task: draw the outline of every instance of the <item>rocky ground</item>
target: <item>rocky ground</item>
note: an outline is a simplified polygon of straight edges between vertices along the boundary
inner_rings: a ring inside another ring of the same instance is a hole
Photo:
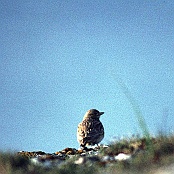
[[[28,157],[33,164],[42,166],[47,167],[58,166],[66,163],[70,161],[73,161],[74,164],[81,165],[92,162],[97,162],[98,164],[105,165],[108,163],[114,162],[120,160],[128,160],[132,158],[133,154],[129,153],[129,154],[124,153],[120,153],[117,155],[110,154],[106,155],[102,155],[102,151],[103,152],[110,146],[103,145],[102,146],[98,146],[89,148],[84,150],[80,149],[70,148],[66,148],[60,151],[53,153],[47,153],[40,151],[35,151],[31,152],[23,151],[18,152],[19,155],[26,157]]]
[[[31,152],[23,151],[18,152],[19,155],[23,156],[28,157],[33,164],[48,167],[62,165],[62,164],[73,160],[74,164],[81,165],[86,164],[84,163],[96,162],[101,165],[105,165],[117,162],[118,161],[128,161],[137,156],[138,154],[145,153],[145,144],[144,140],[140,140],[142,141],[130,143],[129,145],[125,143],[121,144],[117,144],[115,148],[114,145],[107,146],[109,145],[102,145],[91,147],[86,148],[84,149],[80,149],[70,148],[68,147],[60,151],[58,151],[54,153],[47,153],[40,151],[35,151]]]
[[[75,174],[81,173],[86,174],[86,173],[95,174],[102,174],[106,173],[111,174],[137,173],[160,174],[169,174],[174,173],[174,136],[167,137],[165,136],[158,136],[160,137],[150,139],[144,138],[137,138],[125,139],[117,141],[108,145],[103,145],[92,147],[82,150],[83,149],[68,148],[52,153],[48,153],[40,151],[26,152],[28,151],[21,151],[14,155],[14,154],[9,156],[7,155],[0,154],[0,167],[4,172],[3,174],[11,173],[14,174],[16,170],[18,174],[37,174],[47,173],[51,174],[56,173],[64,174],[68,173]]]

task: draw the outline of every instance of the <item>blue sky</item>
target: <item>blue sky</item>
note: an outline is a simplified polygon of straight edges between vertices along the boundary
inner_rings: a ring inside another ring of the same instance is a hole
[[[78,123],[82,120],[83,116],[88,109],[95,108],[106,113],[100,118],[105,128],[105,136],[103,143],[108,143],[115,137],[129,136],[133,134],[141,133],[133,108],[118,83],[117,78],[121,78],[139,105],[150,131],[152,135],[162,129],[169,132],[174,131],[174,20],[174,2],[170,0],[120,0],[116,1],[82,0],[77,1],[71,0],[58,1],[54,0],[48,1],[0,0],[0,38],[1,42],[0,49],[0,120],[0,150],[26,150],[30,151],[41,150],[48,152],[54,152],[67,147],[73,147],[78,148],[78,143],[76,139],[76,131]]]

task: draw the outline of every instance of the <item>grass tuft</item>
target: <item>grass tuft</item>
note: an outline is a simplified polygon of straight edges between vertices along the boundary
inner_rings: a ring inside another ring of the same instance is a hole
[[[113,76],[122,91],[123,92],[130,103],[135,114],[136,119],[137,119],[139,126],[141,129],[143,133],[143,134],[147,139],[146,138],[147,142],[146,140],[147,149],[153,153],[154,150],[153,145],[152,141],[151,143],[150,134],[148,128],[143,115],[141,110],[137,102],[133,96],[130,91],[121,78],[117,75],[118,76]]]

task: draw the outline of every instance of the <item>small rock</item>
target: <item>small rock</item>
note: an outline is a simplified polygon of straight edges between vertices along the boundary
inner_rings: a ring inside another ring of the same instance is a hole
[[[106,155],[108,156],[103,156],[101,160],[101,161],[106,162],[107,162],[111,160],[110,156]]]
[[[80,165],[86,163],[86,157],[82,156],[84,157],[81,157],[73,163],[76,163],[74,164]]]
[[[118,159],[118,161],[129,160],[133,157],[132,156],[131,154],[127,154],[121,153],[116,156],[115,157],[116,162]]]
[[[82,148],[81,150],[80,148],[78,151],[77,149],[77,154],[82,154],[83,152]]]

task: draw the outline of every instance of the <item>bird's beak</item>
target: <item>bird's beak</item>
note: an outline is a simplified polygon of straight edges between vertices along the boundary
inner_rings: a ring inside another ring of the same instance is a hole
[[[103,115],[104,113],[105,112],[100,112],[99,115]]]

